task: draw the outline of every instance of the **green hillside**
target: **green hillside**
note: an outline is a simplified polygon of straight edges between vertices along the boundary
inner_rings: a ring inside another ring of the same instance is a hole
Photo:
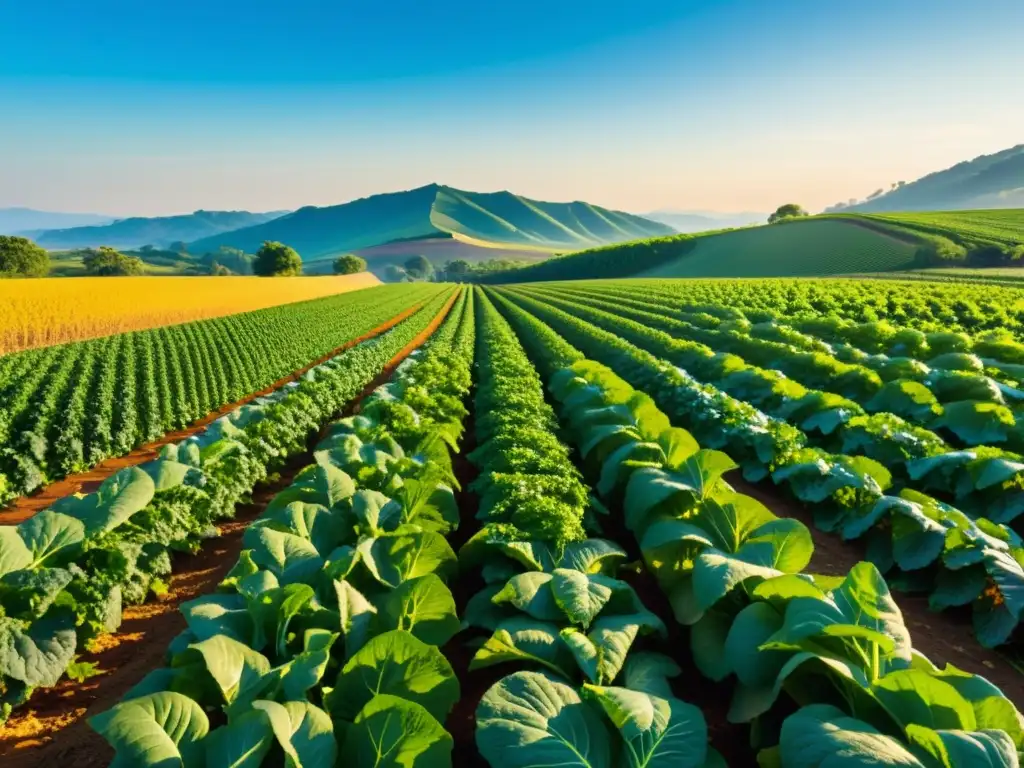
[[[1024,143],[994,154],[981,156],[928,175],[908,184],[898,184],[887,192],[851,206],[837,206],[836,210],[861,213],[904,211],[950,210],[1024,207]]]
[[[885,273],[915,268],[942,267],[947,268],[1024,266],[1024,209],[878,214],[830,214],[787,221],[774,225],[649,239],[581,251],[518,270],[489,276],[488,283],[624,277],[771,277]]]
[[[282,212],[252,213],[244,211],[200,211],[191,214],[165,217],[135,217],[116,221],[107,225],[74,227],[66,229],[47,230],[31,233],[33,239],[47,249],[56,250],[95,247],[104,245],[122,249],[134,248],[149,245],[164,247],[176,242],[186,242],[228,231],[263,223],[279,217]]]
[[[435,184],[413,190],[372,196],[337,206],[304,208],[268,223],[203,239],[189,245],[192,252],[203,253],[228,245],[251,253],[265,240],[282,241],[297,249],[307,263],[328,259],[340,253],[363,250],[397,241],[407,242],[421,240],[434,242],[448,238],[455,253],[465,243],[482,248],[509,248],[546,255],[563,250],[577,250],[597,245],[673,233],[670,227],[638,217],[582,203],[554,203],[532,200],[508,192],[474,193]],[[433,255],[444,255],[431,248]]]
[[[913,265],[916,249],[913,244],[846,222],[814,219],[777,225],[745,229],[697,239],[695,246],[687,255],[641,272],[640,277],[776,277],[832,275],[853,272],[882,272],[908,268]]]

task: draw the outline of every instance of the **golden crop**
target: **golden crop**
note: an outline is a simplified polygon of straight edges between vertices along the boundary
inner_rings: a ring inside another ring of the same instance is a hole
[[[182,277],[174,276],[50,278],[0,280],[0,355],[21,350],[237,313],[343,293],[380,284],[370,272],[352,275],[317,277]]]

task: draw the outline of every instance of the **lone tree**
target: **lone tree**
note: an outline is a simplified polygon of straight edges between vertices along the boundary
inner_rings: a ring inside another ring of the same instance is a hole
[[[143,261],[138,257],[124,254],[109,246],[102,246],[96,249],[87,249],[83,255],[83,263],[88,274],[96,276],[133,276],[143,274],[144,269]]]
[[[336,259],[333,264],[333,269],[334,273],[340,275],[353,274],[366,271],[367,265],[366,260],[354,254],[346,254]]]
[[[409,276],[415,279],[427,279],[433,272],[433,267],[430,261],[424,255],[417,255],[409,258],[404,264],[405,270]]]
[[[272,241],[265,241],[257,252],[252,268],[255,275],[262,276],[295,276],[302,274],[302,259],[296,251],[283,243]]]
[[[27,238],[10,236],[0,236],[0,277],[24,276],[29,277],[44,277],[49,273],[50,265],[50,258],[47,251]]]
[[[789,219],[794,218],[805,217],[809,215],[807,211],[803,209],[799,204],[789,203],[779,207],[774,213],[769,216],[768,223],[773,224]]]

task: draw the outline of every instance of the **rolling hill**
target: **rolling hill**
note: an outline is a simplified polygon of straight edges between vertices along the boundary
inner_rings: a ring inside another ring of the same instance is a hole
[[[488,276],[487,282],[515,282],[637,276],[650,277],[760,277],[882,273],[934,266],[1003,266],[1017,263],[1024,254],[1024,209],[880,214],[830,214],[792,220],[774,225],[643,240],[579,252],[524,268]]]
[[[29,234],[42,246],[52,250],[91,247],[105,245],[123,249],[137,248],[144,245],[165,246],[175,242],[186,242],[228,231],[263,223],[281,216],[283,212],[253,213],[242,211],[200,211],[191,214],[163,217],[136,217],[118,220],[106,225],[75,227],[64,229],[52,229]]]
[[[962,162],[950,168],[927,175],[916,181],[897,187],[884,194],[851,206],[829,209],[835,211],[866,213],[884,212],[952,210],[1024,207],[1024,143],[994,154],[981,156],[969,161]]]
[[[475,193],[433,184],[407,191],[376,195],[336,206],[303,208],[273,221],[208,237],[189,244],[192,253],[205,253],[226,246],[253,252],[266,240],[282,241],[295,248],[312,271],[320,271],[337,254],[355,251],[368,259],[373,270],[421,253],[437,264],[452,258],[480,261],[497,258],[541,260],[557,252],[578,250],[599,245],[673,233],[671,227],[639,217],[580,202],[556,203],[533,200],[507,192]]]
[[[41,211],[27,208],[18,207],[0,209],[0,235],[15,235],[33,231],[62,228],[103,225],[113,221],[114,217],[88,213],[70,213]]]

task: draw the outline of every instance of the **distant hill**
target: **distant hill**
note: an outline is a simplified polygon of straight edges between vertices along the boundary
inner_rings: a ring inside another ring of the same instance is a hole
[[[891,214],[830,214],[790,220],[779,224],[642,240],[586,250],[520,269],[489,275],[485,281],[494,283],[632,277],[790,277],[891,272],[931,266],[1008,266],[1021,263],[1024,253],[1024,209],[997,209],[972,211],[914,212]]]
[[[454,257],[478,262],[494,258],[543,259],[554,253],[672,233],[672,227],[640,217],[580,202],[556,203],[533,200],[507,192],[475,193],[434,184],[407,191],[377,195],[330,207],[306,207],[272,221],[190,242],[191,253],[211,252],[225,245],[253,253],[265,239],[284,242],[296,249],[313,272],[324,269],[328,260],[341,253],[358,252],[368,259],[373,270],[418,254],[426,255],[435,265]]]
[[[878,196],[853,205],[832,208],[828,211],[859,212],[878,212],[1012,208],[1024,208],[1024,143],[991,155],[985,155],[928,175],[916,181],[900,185]]]
[[[88,213],[70,213],[42,211],[20,207],[0,209],[0,235],[20,234],[31,231],[106,224],[114,220],[114,217]]]
[[[240,211],[206,211],[200,210],[191,214],[162,217],[136,217],[118,220],[106,225],[54,229],[30,233],[40,245],[49,249],[69,249],[105,245],[123,249],[127,249],[150,245],[162,247],[178,241],[187,242],[201,238],[270,221],[281,216],[285,212],[255,213]]]
[[[680,233],[694,233],[729,228],[742,227],[765,223],[768,217],[767,213],[749,212],[727,213],[704,211],[691,211],[664,210],[643,214],[644,217],[670,226]]]

